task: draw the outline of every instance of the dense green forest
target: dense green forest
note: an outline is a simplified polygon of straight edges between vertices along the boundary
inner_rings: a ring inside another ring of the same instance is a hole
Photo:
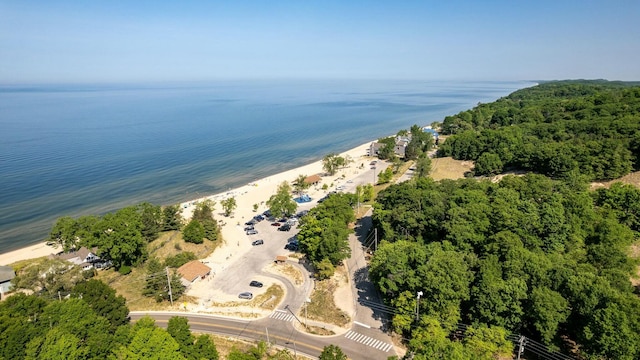
[[[495,174],[507,169],[520,169],[536,172],[557,178],[583,176],[590,180],[605,180],[618,178],[640,168],[640,84],[602,81],[566,81],[546,83],[517,91],[492,103],[480,104],[472,109],[445,118],[441,127],[442,133],[451,135],[439,149],[439,156],[450,156],[460,160],[472,160],[476,162],[475,173],[479,175]]]
[[[575,341],[583,352],[596,358],[635,359],[640,355],[640,300],[629,282],[638,262],[628,256],[628,251],[640,229],[640,191],[632,186],[619,184],[592,193],[579,184],[550,179],[541,175],[530,174],[522,177],[508,176],[498,183],[471,179],[435,181],[423,178],[389,187],[379,194],[374,212],[374,222],[383,240],[371,261],[371,276],[388,303],[397,310],[392,322],[395,330],[413,339],[411,347],[426,358],[453,349],[452,344],[445,341],[437,349],[424,333],[426,328],[452,334],[458,323],[497,327],[538,339],[553,347],[565,348],[570,340]],[[423,291],[423,300],[419,302],[419,321],[415,321],[417,291]]]
[[[67,299],[54,298],[18,293],[0,302],[0,359],[144,359],[173,360],[177,359],[194,360],[208,359],[214,360],[219,358],[218,349],[210,336],[205,334],[195,335],[191,332],[187,319],[183,317],[174,317],[169,320],[166,329],[158,327],[151,318],[145,317],[131,325],[128,317],[129,311],[122,296],[117,296],[109,286],[96,279],[77,284]],[[263,341],[253,346],[245,346],[241,349],[231,348],[225,358],[231,360],[273,360],[294,358],[290,351],[272,349]],[[342,351],[333,347],[327,350],[326,359],[339,358],[328,356]]]

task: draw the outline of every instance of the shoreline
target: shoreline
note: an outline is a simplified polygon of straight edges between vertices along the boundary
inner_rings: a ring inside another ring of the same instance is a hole
[[[188,201],[179,203],[185,221],[189,220],[197,202],[207,199],[215,200],[214,216],[216,220],[222,220],[223,224],[220,228],[224,242],[222,248],[231,243],[237,236],[244,235],[241,227],[247,219],[251,218],[256,214],[267,210],[265,203],[271,195],[276,194],[277,186],[285,181],[291,183],[299,175],[309,176],[325,172],[322,168],[322,159],[310,163],[293,169],[280,172],[227,191],[202,197]],[[0,254],[0,265],[9,265],[19,261],[38,258],[57,253],[62,250],[57,246],[49,246],[43,241],[38,243]],[[372,140],[338,154],[344,157],[349,156],[355,162],[349,166],[340,170],[333,176],[323,177],[322,184],[330,184],[336,181],[349,171],[354,171],[352,165],[359,165],[367,157],[366,152]],[[232,217],[225,217],[221,215],[220,201],[231,196],[235,197],[237,206]],[[317,199],[318,194],[322,192],[319,185],[306,190],[312,198]],[[258,212],[253,212],[253,204],[259,204]]]

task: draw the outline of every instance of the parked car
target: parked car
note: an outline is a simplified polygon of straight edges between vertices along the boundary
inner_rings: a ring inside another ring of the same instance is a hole
[[[245,225],[251,226],[255,224],[256,223],[253,219],[251,220],[250,220],[246,222],[245,221]]]
[[[269,217],[271,217],[271,213],[270,210],[267,210],[261,214],[268,218]]]
[[[258,222],[262,221],[266,218],[264,216],[259,214],[259,215],[254,216],[253,219]]]
[[[249,225],[251,226],[246,226],[244,229],[244,231],[256,230],[255,229],[253,225]]]
[[[282,225],[282,224],[278,222],[274,222],[270,224],[273,226],[277,226],[278,227]]]
[[[298,245],[293,243],[287,243],[284,248],[291,251],[297,251],[298,249]]]
[[[280,231],[290,231],[291,227],[291,225],[286,223],[285,224],[280,226],[278,229]]]
[[[241,299],[249,299],[249,300],[253,298],[253,294],[249,292],[243,292],[238,295],[238,297]]]
[[[252,242],[252,244],[253,246],[262,245],[264,244],[264,241],[261,239],[257,240],[256,240]]]
[[[258,234],[258,231],[254,229],[250,230],[248,230],[246,231],[246,235],[253,235]]]
[[[304,210],[299,212],[295,215],[299,218],[300,218],[308,214],[309,212],[308,210]]]
[[[259,288],[263,287],[263,283],[255,280],[254,280],[252,281],[251,281],[249,285],[252,287],[257,287]]]

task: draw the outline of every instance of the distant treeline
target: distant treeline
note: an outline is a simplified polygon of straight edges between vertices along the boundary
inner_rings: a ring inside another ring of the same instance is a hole
[[[475,173],[479,175],[497,174],[506,169],[519,169],[536,172],[556,178],[583,176],[590,180],[606,180],[618,178],[640,168],[640,84],[602,81],[563,81],[546,83],[517,91],[492,103],[482,104],[453,116],[447,116],[441,125],[442,134],[451,135],[440,147],[438,156],[449,156],[461,160],[471,160],[476,162]]]

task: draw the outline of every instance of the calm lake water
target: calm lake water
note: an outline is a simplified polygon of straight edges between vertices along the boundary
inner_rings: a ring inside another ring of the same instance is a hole
[[[43,241],[58,217],[101,214],[144,201],[165,205],[219,192],[314,161],[331,152],[340,152],[374,139],[392,134],[413,124],[425,125],[474,106],[479,102],[490,102],[521,88],[534,85],[526,82],[342,81],[226,81],[211,83],[143,84],[111,85],[0,85],[0,241],[0,253]]]

